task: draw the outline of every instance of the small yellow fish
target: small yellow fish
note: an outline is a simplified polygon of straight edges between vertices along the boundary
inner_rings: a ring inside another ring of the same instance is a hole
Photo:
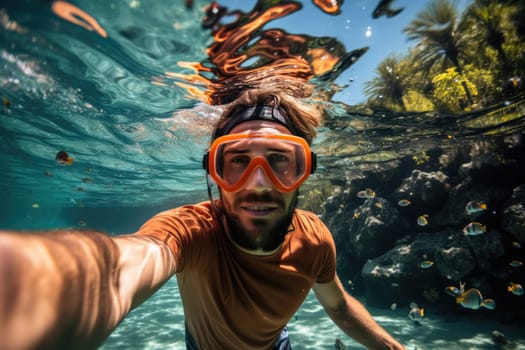
[[[520,267],[523,265],[523,262],[518,260],[513,260],[509,262],[509,264],[510,266],[515,268]]]
[[[68,155],[65,151],[62,150],[57,153],[55,159],[58,162],[56,163],[63,164],[72,165],[74,159]]]
[[[428,218],[428,214],[423,214],[417,218],[417,224],[420,226],[427,226],[429,223]]]
[[[476,310],[482,307],[484,307],[490,310],[494,310],[496,307],[494,300],[490,299],[483,299],[481,292],[475,288],[471,288],[464,292],[456,298],[456,303],[460,304],[464,308]]]
[[[35,209],[40,207],[38,203],[33,203],[32,206],[32,208],[36,208]]]
[[[522,246],[519,242],[515,241],[513,241],[512,244],[513,247],[520,249]]]
[[[424,317],[424,309],[419,307],[416,303],[412,302],[411,304],[410,302],[410,310],[408,316],[414,323],[419,324],[420,324],[420,322]]]
[[[513,294],[518,296],[522,296],[524,294],[524,290],[522,286],[522,285],[515,283],[510,282],[508,288],[507,286],[507,290]]]
[[[461,295],[461,290],[454,286],[447,286],[445,289],[446,293],[452,296],[457,297]]]
[[[380,202],[376,202],[375,204],[374,202],[374,206],[380,209],[382,209],[382,204]]]
[[[470,201],[466,204],[465,211],[468,214],[475,214],[486,210],[487,209],[487,205],[484,203],[476,201]]]
[[[470,222],[470,223],[466,225],[463,229],[463,233],[466,235],[473,236],[479,235],[485,233],[487,229],[486,226],[478,222]]]
[[[430,260],[424,260],[426,261],[422,261],[419,265],[421,268],[426,269],[432,267],[434,264],[434,262]]]
[[[360,198],[374,198],[376,195],[375,190],[374,192],[371,188],[367,188],[364,190],[362,190],[357,193],[357,197]]]
[[[494,310],[496,308],[496,304],[494,300],[492,299],[484,299],[481,306],[482,306],[487,309],[492,310]]]
[[[411,201],[407,199],[402,199],[398,201],[398,205],[402,207],[405,207],[410,205],[411,203]]]

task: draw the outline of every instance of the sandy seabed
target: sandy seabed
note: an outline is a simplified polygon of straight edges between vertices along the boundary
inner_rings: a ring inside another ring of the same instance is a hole
[[[525,350],[525,328],[505,325],[491,320],[464,318],[460,320],[447,320],[428,313],[419,327],[407,318],[408,308],[400,308],[393,310],[368,308],[376,320],[406,346],[408,350],[440,349],[455,350],[491,350],[498,349],[492,340],[491,333],[496,330],[502,333],[511,341],[516,342],[516,350]],[[184,336],[184,321],[183,310],[175,278],[171,278],[152,298],[130,313],[112,334],[101,348],[105,350],[122,349],[185,349]],[[293,350],[306,350],[335,349],[335,339],[340,338],[348,349],[362,349],[364,348],[342,333],[328,317],[311,292],[288,326]]]

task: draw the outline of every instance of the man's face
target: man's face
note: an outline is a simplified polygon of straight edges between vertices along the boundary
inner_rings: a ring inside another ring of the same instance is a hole
[[[278,247],[282,242],[284,236],[287,232],[296,205],[297,191],[289,192],[278,191],[273,183],[262,168],[256,167],[240,190],[235,192],[221,191],[221,197],[229,228],[233,239],[243,247],[248,249],[269,251]],[[230,134],[239,133],[290,134],[289,129],[278,123],[269,121],[253,120],[244,122],[236,126],[231,130]],[[249,151],[256,153],[260,151],[255,147]],[[228,163],[226,163],[223,171],[227,171]]]

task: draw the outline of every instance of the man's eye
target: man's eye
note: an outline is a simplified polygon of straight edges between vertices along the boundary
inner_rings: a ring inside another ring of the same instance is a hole
[[[267,159],[271,164],[274,163],[288,162],[289,160],[290,159],[286,156],[282,154],[270,154]]]
[[[239,166],[246,165],[248,164],[250,160],[249,157],[243,156],[236,156],[238,157],[233,157],[231,158],[229,163],[235,165]]]

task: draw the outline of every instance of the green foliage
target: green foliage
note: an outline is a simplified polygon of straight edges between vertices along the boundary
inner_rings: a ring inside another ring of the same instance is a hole
[[[525,14],[525,5],[518,2],[503,2],[495,0],[475,0],[462,14],[458,13],[454,3],[450,0],[433,0],[403,30],[408,39],[416,42],[415,47],[404,56],[389,56],[376,67],[376,76],[365,84],[364,92],[368,97],[368,102],[372,107],[389,109],[396,111],[427,111],[433,109],[444,112],[459,113],[482,107],[498,100],[506,93],[513,93],[503,89],[512,76],[525,76],[525,26],[522,19]]]
[[[443,73],[437,75],[431,80],[434,85],[434,90],[433,94],[434,98],[441,105],[449,110],[444,110],[445,112],[460,113],[468,102],[468,99],[465,87],[470,91],[471,95],[476,96],[477,94],[477,90],[476,86],[462,75],[457,72],[455,67],[449,68]]]

